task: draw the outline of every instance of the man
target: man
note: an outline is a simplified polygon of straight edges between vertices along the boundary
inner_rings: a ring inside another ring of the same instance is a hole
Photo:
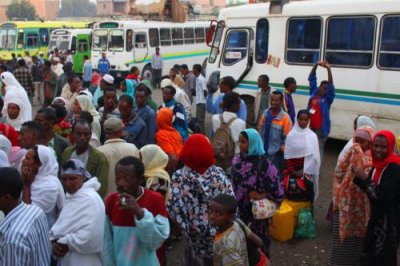
[[[66,58],[65,63],[68,63],[69,62],[73,64],[74,63],[73,61],[73,57],[71,51],[72,50],[67,49],[65,55],[66,53]]]
[[[203,75],[200,73],[202,73],[202,69],[201,65],[197,64],[196,63],[193,67],[193,73],[196,78],[195,102],[196,104],[196,121],[199,128],[200,133],[205,134],[205,122],[206,109],[207,87],[207,81]]]
[[[190,100],[188,96],[182,89],[177,86],[173,84],[171,80],[167,78],[166,78],[161,81],[160,86],[162,90],[166,87],[168,86],[172,86],[174,87],[176,92],[174,97],[176,100],[176,102],[180,103],[183,107],[185,111],[186,116],[186,120],[189,122],[191,119],[191,105],[192,107]]]
[[[184,88],[184,92],[188,95],[189,98],[191,103],[193,102],[193,95],[195,94],[196,84],[196,78],[192,71],[189,71],[188,66],[185,64],[183,64],[180,69],[180,71],[183,76],[183,78],[185,82]]]
[[[30,71],[26,66],[26,63],[24,59],[20,59],[19,61],[18,59],[18,67],[13,73],[14,76],[21,85],[26,91],[28,95],[29,99],[31,103],[34,95],[34,89],[35,91],[32,75]]]
[[[112,117],[107,119],[104,123],[104,131],[106,135],[106,140],[103,146],[99,147],[99,151],[103,153],[106,157],[108,161],[109,166],[108,177],[108,184],[107,195],[113,192],[116,192],[115,177],[115,167],[118,161],[124,157],[131,156],[139,158],[139,151],[134,144],[128,143],[124,140],[124,130],[122,120],[118,118]]]
[[[171,68],[169,72],[169,78],[172,82],[173,84],[182,89],[184,88],[184,81],[181,76],[178,75],[178,70],[174,68]]]
[[[11,63],[13,64],[11,64],[13,67],[13,69],[16,69],[18,66],[17,60],[18,61],[15,53],[12,53],[11,56],[12,56]]]
[[[289,77],[285,79],[284,83],[285,91],[284,89],[283,109],[290,117],[293,125],[295,123],[295,119],[296,115],[294,104],[292,96],[293,93],[296,92],[297,86],[296,80],[292,77]]]
[[[182,105],[175,100],[176,89],[172,86],[167,86],[163,88],[163,102],[159,109],[166,107],[172,109],[174,115],[173,120],[173,127],[179,132],[183,139],[185,142],[189,135],[188,127],[188,123],[186,118],[186,114],[184,109]]]
[[[108,180],[107,176],[109,167],[107,159],[104,154],[97,149],[91,146],[89,143],[92,134],[91,126],[87,121],[83,120],[79,120],[72,126],[72,141],[74,146],[67,148],[64,152],[62,156],[62,164],[71,159],[77,159],[83,162],[87,170],[92,176],[96,176],[101,184],[99,192],[100,196],[104,197],[106,194],[108,184]]]
[[[90,60],[88,55],[84,55],[83,76],[82,74],[83,83],[83,87],[85,88],[89,88],[91,84],[92,72],[93,72],[92,67],[93,69],[92,65],[91,60]]]
[[[121,95],[119,101],[118,108],[120,112],[121,118],[125,126],[124,133],[125,131],[125,139],[128,143],[132,143],[139,149],[144,146],[148,144],[147,141],[147,130],[145,122],[134,112],[133,105],[133,98],[128,95]]]
[[[57,56],[53,56],[52,59],[52,66],[51,68],[54,73],[59,77],[64,73],[63,66],[60,62],[61,61],[59,57]]]
[[[330,64],[326,61],[318,61],[313,67],[311,71],[309,76],[310,92],[310,97],[308,105],[308,108],[311,115],[310,122],[310,127],[317,135],[319,142],[319,147],[320,151],[321,161],[322,163],[323,156],[324,146],[330,132],[330,108],[334,100],[335,96],[335,88],[333,84],[333,79]],[[321,82],[319,88],[317,85],[316,69],[319,66],[323,67],[327,69],[328,79]]]
[[[33,64],[33,62],[30,55],[29,51],[25,51],[24,54],[25,55],[24,58],[23,58],[29,71],[31,71],[31,68]]]
[[[141,161],[134,157],[125,157],[118,162],[115,169],[115,182],[117,186],[117,192],[110,195],[105,199],[106,211],[106,222],[104,250],[105,265],[143,265],[150,266],[163,265],[163,260],[159,261],[157,258],[156,251],[169,236],[169,224],[164,200],[161,194],[147,189],[141,186],[144,182],[144,167]]]
[[[117,93],[115,89],[111,87],[107,87],[104,91],[104,105],[99,110],[99,114],[101,119],[101,123],[104,123],[105,120],[111,117],[114,117],[119,118],[120,116],[120,112],[118,108],[118,100]]]
[[[235,87],[235,82],[234,78],[230,76],[225,76],[227,77],[222,78],[220,82],[220,92],[221,92],[214,100],[213,94],[215,94],[210,92],[210,93],[208,97],[207,98],[206,104],[207,112],[211,113],[212,114],[220,114],[224,111],[221,107],[221,102],[222,104],[224,94],[232,92]],[[237,114],[239,118],[246,122],[247,116],[247,108],[243,100],[241,100],[241,103],[240,108]]]
[[[43,79],[43,85],[40,89],[40,92],[39,92],[41,96],[38,95],[38,99],[42,98],[43,99],[44,98],[43,102],[43,106],[45,107],[50,106],[52,102],[56,93],[58,76],[51,70],[51,64],[49,61],[45,61],[45,62],[42,67]]]
[[[108,59],[106,57],[106,53],[104,52],[103,51],[102,56],[98,61],[98,69],[97,69],[99,73],[103,76],[107,74],[109,74],[110,70],[110,63]]]
[[[65,87],[68,83],[68,79],[74,75],[72,63],[67,63],[63,65],[62,68],[63,73],[60,73],[62,74],[57,76],[59,77],[58,80],[56,96],[60,96]]]
[[[40,51],[38,57],[37,56],[38,59],[41,63],[43,65],[45,61],[44,56],[44,52],[42,51]]]
[[[136,106],[135,111],[138,116],[146,123],[147,131],[147,144],[153,144],[156,142],[154,141],[156,130],[156,114],[153,109],[148,106],[149,91],[144,84],[140,84],[136,90],[135,91],[135,96]]]
[[[68,140],[54,133],[54,126],[57,122],[56,111],[53,109],[48,107],[49,108],[43,108],[37,111],[35,118],[35,122],[39,123],[43,127],[42,143],[53,149],[56,155],[58,164],[61,165],[62,159],[62,155],[64,151],[70,144]]]
[[[43,65],[37,56],[32,56],[33,64],[31,68],[31,72],[33,80],[34,86],[34,94],[36,99],[33,99],[33,104],[36,105],[41,105],[44,103],[42,86],[43,82],[43,76],[42,67]]]
[[[44,130],[42,126],[42,125],[37,122],[33,121],[27,121],[22,124],[20,132],[18,137],[18,141],[22,149],[26,149],[27,150],[32,148],[36,145],[44,143],[42,138],[44,134]]]
[[[152,57],[151,65],[152,69],[153,81],[152,79],[153,85],[158,87],[161,80],[163,65],[163,59],[160,53],[160,48],[158,47],[156,47],[155,52]]]
[[[264,149],[267,154],[270,161],[274,164],[277,169],[280,176],[283,170],[284,156],[283,158],[284,151],[285,139],[292,127],[292,124],[289,116],[282,108],[283,95],[282,92],[275,91],[270,94],[270,108],[264,112],[259,122],[258,129],[264,144]]]
[[[49,229],[47,219],[44,213],[39,207],[32,205],[28,205],[21,202],[21,194],[23,186],[22,176],[13,168],[5,167],[7,168],[0,168],[0,211],[4,212],[5,218],[0,221],[0,237],[1,241],[0,254],[0,265],[26,265],[35,266],[50,265],[51,251],[51,246],[48,233]]]
[[[105,95],[103,91],[104,91],[106,87],[113,87],[114,82],[114,78],[110,75],[109,74],[105,74],[100,81],[98,86],[93,96],[93,98],[92,103],[96,106],[98,106],[98,99]]]
[[[81,87],[81,83],[82,85],[80,78],[76,75],[72,75],[68,80],[68,84],[65,85],[62,91],[61,95],[62,99],[63,97],[67,103],[66,106],[67,110],[71,111],[71,109],[76,98],[79,94]]]
[[[265,111],[265,110],[269,109],[269,104],[270,98],[271,88],[269,85],[269,77],[266,75],[260,75],[257,82],[258,88],[257,94],[255,98],[255,106],[254,111],[255,115],[257,112],[256,121],[255,120],[256,124],[257,125],[261,117]],[[249,116],[252,117],[252,115]],[[249,111],[250,112],[251,108]]]

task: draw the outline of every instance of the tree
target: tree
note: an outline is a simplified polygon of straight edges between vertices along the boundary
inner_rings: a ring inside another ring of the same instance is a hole
[[[92,17],[96,15],[96,4],[91,2],[89,1],[91,0],[80,0],[78,5],[78,1],[74,0],[62,0],[61,8],[60,13],[60,17]]]
[[[31,3],[26,0],[13,0],[13,1],[8,7],[6,11],[6,16],[7,16],[9,20],[16,19],[36,20],[37,16],[35,8]]]

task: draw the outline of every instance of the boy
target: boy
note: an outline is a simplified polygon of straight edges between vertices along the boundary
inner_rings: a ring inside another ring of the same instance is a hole
[[[296,114],[293,100],[292,95],[296,91],[297,87],[297,83],[295,79],[293,77],[289,77],[284,80],[284,85],[285,89],[283,93],[284,95],[283,101],[283,105],[282,106],[285,112],[290,116],[292,124],[296,123],[295,122],[295,118]]]
[[[205,78],[201,73],[202,73],[202,69],[201,65],[197,64],[196,63],[193,67],[193,71],[192,71],[196,78],[195,100],[196,106],[196,118],[200,133],[204,134],[205,132],[205,126],[204,121],[205,123],[206,108],[207,86],[207,82]]]
[[[213,249],[213,256],[214,266],[231,265],[238,265],[249,266],[249,260],[247,250],[247,238],[258,246],[262,246],[262,240],[257,236],[246,226],[240,221],[235,219],[237,208],[237,203],[235,198],[226,194],[220,194],[211,200],[209,206],[209,218],[210,224],[217,227],[217,232],[214,238]],[[266,259],[265,256],[262,258]]]

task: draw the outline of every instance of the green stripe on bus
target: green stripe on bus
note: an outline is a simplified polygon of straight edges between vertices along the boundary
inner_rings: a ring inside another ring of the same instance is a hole
[[[168,60],[184,58],[202,56],[206,56],[210,53],[209,52],[208,50],[198,50],[200,51],[189,52],[171,53],[162,55],[164,60]],[[148,56],[142,61],[130,61],[124,64],[144,63],[147,63],[151,61],[152,56]]]

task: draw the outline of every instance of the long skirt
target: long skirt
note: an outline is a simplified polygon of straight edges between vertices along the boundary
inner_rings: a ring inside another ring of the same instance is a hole
[[[351,238],[347,238],[341,241],[339,234],[339,212],[335,211],[333,214],[332,235],[332,250],[330,259],[328,265],[333,266],[337,266],[341,265],[346,266],[360,266],[360,258],[362,250],[363,244],[363,238],[355,237]]]

